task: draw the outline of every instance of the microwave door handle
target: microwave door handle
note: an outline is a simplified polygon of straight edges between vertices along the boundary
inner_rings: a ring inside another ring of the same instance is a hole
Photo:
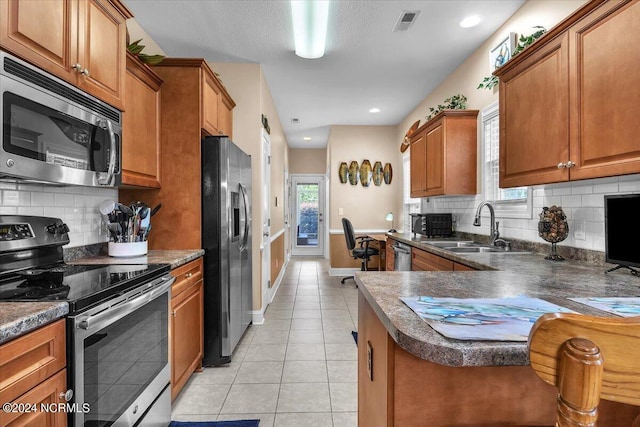
[[[106,128],[108,130],[110,139],[110,150],[109,163],[108,170],[106,175],[101,172],[97,172],[97,178],[98,184],[107,186],[112,184],[112,180],[115,172],[116,160],[117,143],[115,133],[113,129],[111,120],[105,119],[98,121],[98,125],[102,128]]]

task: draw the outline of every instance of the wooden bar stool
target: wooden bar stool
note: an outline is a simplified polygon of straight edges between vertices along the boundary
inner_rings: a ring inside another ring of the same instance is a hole
[[[640,317],[628,318],[609,318],[588,316],[571,313],[549,313],[540,317],[534,325],[529,336],[529,353],[531,365],[538,376],[548,383],[558,388],[557,415],[556,427],[596,427],[598,418],[598,407],[600,399],[640,406]],[[640,416],[626,426],[640,427]]]

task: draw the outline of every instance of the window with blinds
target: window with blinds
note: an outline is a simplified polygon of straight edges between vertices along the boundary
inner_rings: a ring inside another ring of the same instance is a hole
[[[406,234],[411,232],[411,227],[410,214],[420,212],[420,198],[410,198],[410,147],[403,155],[403,210],[404,226],[403,230]]]
[[[482,110],[482,117],[483,155],[483,191],[485,198],[493,203],[499,216],[508,217],[526,217],[530,215],[531,207],[530,189],[527,187],[520,187],[503,189],[499,187],[499,139],[500,135],[499,120],[499,110],[497,102]]]

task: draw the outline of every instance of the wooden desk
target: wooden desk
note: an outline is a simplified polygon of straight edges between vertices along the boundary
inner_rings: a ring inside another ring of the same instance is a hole
[[[375,240],[374,244],[378,246],[379,254],[378,271],[385,271],[386,253],[386,246],[387,234],[367,234],[367,236]]]

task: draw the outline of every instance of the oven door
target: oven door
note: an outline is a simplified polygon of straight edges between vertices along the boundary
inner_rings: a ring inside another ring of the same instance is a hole
[[[156,400],[171,395],[165,391],[169,387],[170,367],[168,359],[168,316],[171,285],[175,279],[166,275],[81,314],[69,317],[73,352],[69,371],[71,387],[75,394],[72,406],[74,413],[70,415],[71,425],[80,426],[132,426],[145,417],[150,407],[166,411],[160,418],[164,418],[166,426],[170,421],[170,401],[153,405]],[[149,418],[157,419],[159,414],[148,414]]]
[[[90,186],[114,186],[119,172],[121,127],[120,122],[120,112],[92,97],[4,53],[0,56],[5,67],[0,71],[0,113],[2,117],[2,131],[0,135],[0,177],[9,178],[38,182]]]

